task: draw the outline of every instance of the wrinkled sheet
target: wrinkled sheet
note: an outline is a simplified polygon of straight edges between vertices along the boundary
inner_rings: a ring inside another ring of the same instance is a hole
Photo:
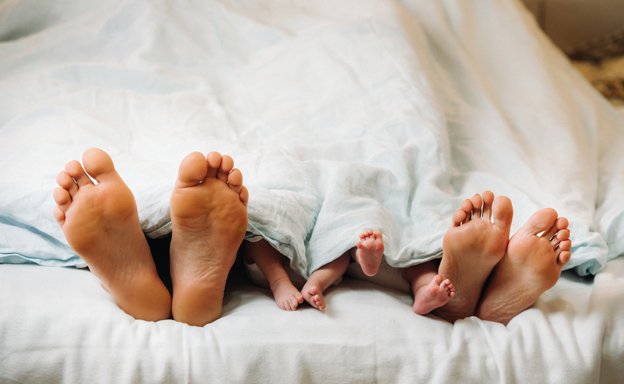
[[[400,1],[380,0],[332,2],[129,1],[3,1],[0,5],[0,261],[69,266],[83,262],[68,246],[52,216],[54,179],[65,163],[92,146],[102,148],[112,156],[120,173],[135,194],[144,231],[153,238],[170,232],[168,201],[180,160],[191,151],[216,151],[232,155],[250,191],[248,240],[264,238],[291,260],[291,267],[304,277],[354,245],[358,233],[369,228],[384,233],[386,261],[397,268],[439,257],[443,235],[462,200],[487,189],[511,197],[516,211],[512,230],[518,229],[535,210],[550,206],[569,219],[574,248],[570,267],[582,275],[598,271],[606,262],[624,252],[624,205],[616,192],[624,186],[621,157],[616,155],[624,128],[623,119],[588,86],[544,36],[519,2]]]
[[[327,309],[323,312],[304,305],[293,313],[278,309],[269,290],[256,287],[243,278],[230,281],[225,296],[223,318],[200,329],[170,320],[155,323],[135,320],[123,312],[90,272],[72,268],[51,268],[29,265],[0,265],[0,382],[15,383],[128,383],[132,382],[199,383],[255,382],[260,383],[518,383],[621,383],[624,378],[624,257],[609,262],[595,277],[582,278],[569,271],[529,309],[512,320],[507,327],[472,317],[450,324],[431,316],[417,316],[412,311],[412,297],[407,294],[349,278],[326,292]]]

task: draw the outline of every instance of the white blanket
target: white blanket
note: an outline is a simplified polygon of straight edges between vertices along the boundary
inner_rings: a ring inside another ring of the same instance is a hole
[[[624,206],[615,191],[624,189],[623,165],[615,151],[623,141],[624,121],[587,85],[543,35],[525,10],[516,1],[417,1],[289,2],[277,1],[239,2],[125,1],[28,2],[5,0],[0,7],[0,259],[4,262],[33,262],[46,265],[78,265],[82,261],[71,251],[52,216],[54,179],[65,163],[92,146],[102,148],[112,156],[123,178],[135,194],[144,231],[152,237],[170,232],[168,201],[180,160],[191,151],[219,151],[233,156],[250,191],[248,239],[265,238],[290,259],[292,267],[304,277],[353,246],[360,231],[370,228],[384,233],[386,259],[391,266],[403,267],[437,257],[452,213],[462,200],[487,189],[511,198],[515,206],[514,230],[536,210],[550,206],[569,219],[574,253],[568,266],[582,275],[599,271],[608,259],[624,253]]]
[[[581,278],[566,271],[555,287],[542,295],[534,307],[522,313],[505,326],[471,317],[451,324],[431,316],[418,316],[413,313],[411,295],[348,278],[326,292],[327,308],[324,313],[304,304],[295,312],[280,311],[268,289],[261,289],[244,280],[232,281],[225,293],[223,318],[201,328],[167,320],[155,323],[135,320],[123,312],[91,273],[71,268],[50,268],[28,265],[0,265],[0,382],[7,383],[335,383],[548,383],[556,384],[621,383],[624,378],[624,258],[611,262],[594,277]]]

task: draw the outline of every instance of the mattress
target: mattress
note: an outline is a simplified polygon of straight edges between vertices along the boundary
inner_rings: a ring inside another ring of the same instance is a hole
[[[202,328],[190,326],[170,320],[155,322],[137,321],[123,312],[91,273],[86,270],[25,265],[0,265],[0,383],[104,382],[109,383],[149,382],[178,383],[188,382],[305,383],[366,383],[451,382],[474,383],[492,382],[521,383],[615,383],[624,380],[624,259],[620,258],[611,262],[594,277],[582,278],[570,271],[565,272],[556,286],[542,295],[535,305],[512,320],[507,326],[470,317],[452,325],[433,316],[419,316],[412,313],[412,295],[348,277],[340,285],[327,289],[327,307],[324,313],[304,304],[295,312],[282,311],[276,305],[269,290],[252,285],[237,266],[227,285],[222,318]]]

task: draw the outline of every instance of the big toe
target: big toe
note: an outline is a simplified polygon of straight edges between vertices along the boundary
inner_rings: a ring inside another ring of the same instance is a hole
[[[198,152],[193,152],[185,157],[180,164],[178,172],[178,179],[176,183],[178,187],[186,187],[195,186],[206,178],[207,170],[208,166],[206,160],[202,154]]]
[[[508,197],[504,196],[498,196],[494,201],[492,208],[494,216],[494,225],[507,232],[511,231],[510,230],[513,218],[513,207],[511,201]]]
[[[119,176],[116,171],[111,157],[103,150],[96,148],[90,148],[84,152],[82,157],[84,168],[88,174],[99,182],[105,182],[117,179]]]
[[[557,219],[558,215],[554,209],[550,208],[545,208],[534,213],[522,228],[526,232],[532,235],[536,235],[549,229],[554,225]]]

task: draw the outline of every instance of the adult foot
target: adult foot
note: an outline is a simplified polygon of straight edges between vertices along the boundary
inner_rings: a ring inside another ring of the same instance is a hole
[[[235,261],[237,252],[246,232],[248,191],[242,184],[242,175],[239,170],[233,168],[233,160],[228,156],[223,156],[213,151],[205,157],[199,152],[190,153],[181,163],[176,183],[171,196],[170,207],[172,226],[172,240],[170,250],[170,259],[173,290],[172,312],[175,320],[191,325],[202,326],[221,317],[223,295],[228,274]]]
[[[360,241],[356,241],[356,249],[352,256],[360,265],[364,273],[368,276],[374,276],[378,271],[384,251],[383,237],[381,232],[369,230],[360,234]]]
[[[560,276],[562,268],[570,259],[571,243],[569,239],[568,220],[558,216],[554,209],[548,208],[539,211],[532,215],[525,225],[511,238],[505,255],[493,270],[491,278],[484,292],[476,314],[480,319],[499,322],[506,325],[512,318],[535,303],[542,293],[554,286]]]
[[[429,284],[418,289],[415,295],[415,299],[413,309],[416,314],[423,315],[430,313],[431,311],[444,305],[455,295],[455,290],[453,285],[449,279],[444,280],[442,276],[436,275]]]
[[[434,310],[433,314],[450,322],[473,315],[485,283],[493,268],[505,256],[513,214],[512,202],[506,197],[500,195],[494,202],[494,195],[487,190],[482,197],[477,194],[470,199],[465,200],[462,204],[461,209],[455,212],[452,219],[452,223],[443,240],[443,255],[438,272],[444,279],[449,279],[453,282],[455,289],[454,299],[445,305]]]
[[[301,304],[304,300],[303,294],[296,289],[287,276],[286,279],[281,279],[270,284],[270,288],[274,296],[276,302],[279,308],[283,310],[292,311],[296,310],[299,304]]]
[[[121,309],[136,319],[155,321],[169,318],[172,298],[159,277],[147,242],[140,226],[136,205],[133,195],[116,171],[110,157],[102,150],[93,148],[84,152],[83,157],[84,170],[78,161],[72,161],[67,164],[64,171],[59,173],[56,180],[60,187],[55,189],[53,196],[57,205],[54,208],[54,217],[62,228],[67,241],[74,251],[86,262],[90,269],[100,280],[105,289],[111,294]],[[95,185],[88,175],[97,181]]]
[[[321,310],[325,310],[325,303],[324,298],[321,291],[316,285],[311,284],[307,284],[303,287],[302,292],[303,296],[306,301],[315,308]]]

